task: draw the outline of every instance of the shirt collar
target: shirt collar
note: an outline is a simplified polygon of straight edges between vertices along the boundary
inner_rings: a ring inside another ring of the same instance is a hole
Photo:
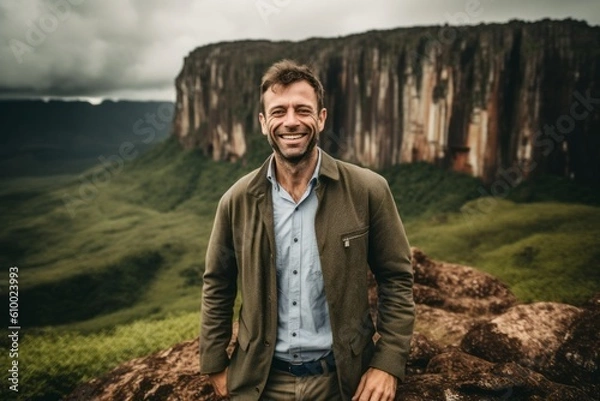
[[[273,185],[276,190],[280,190],[280,186],[275,176],[274,165],[274,153],[270,158],[267,171],[267,178]],[[315,168],[312,176],[309,183],[313,186],[318,182],[318,178],[321,166],[322,158],[322,153],[321,149],[317,146],[318,153],[318,157],[317,164]]]

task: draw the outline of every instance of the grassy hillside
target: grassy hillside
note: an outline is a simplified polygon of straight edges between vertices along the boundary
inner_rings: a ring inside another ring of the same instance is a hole
[[[19,362],[20,370],[20,382],[18,395],[8,390],[7,386],[0,387],[0,399],[5,400],[47,401],[58,400],[72,391],[79,382],[90,380],[112,369],[123,362],[167,348],[172,345],[192,338],[197,334],[198,322],[198,313],[189,312],[184,314],[169,316],[164,319],[156,320],[147,319],[115,327],[109,331],[84,335],[74,332],[67,332],[48,329],[34,336],[28,336],[21,341]],[[5,366],[11,365],[6,352],[0,353],[0,365]]]
[[[586,205],[549,202],[543,203],[515,203],[511,201],[487,198],[481,198],[465,204],[461,213],[452,213],[432,224],[431,219],[409,222],[407,229],[411,243],[423,249],[433,258],[474,266],[499,278],[509,285],[520,301],[527,302],[546,300],[579,304],[590,298],[592,294],[600,291],[600,271],[597,266],[600,255],[598,244],[600,237],[600,208]],[[485,202],[489,204],[484,213],[479,206]]]
[[[79,329],[94,330],[133,320],[142,316],[162,316],[171,311],[199,309],[200,273],[203,267],[204,250],[218,193],[213,192],[213,185],[227,186],[238,175],[239,165],[222,164],[211,170],[205,168],[206,160],[193,152],[183,154],[172,141],[162,146],[157,153],[141,157],[126,168],[127,172],[114,170],[103,183],[94,179],[97,170],[90,170],[82,177],[73,177],[61,186],[45,191],[38,186],[39,181],[31,181],[29,188],[18,188],[16,182],[12,182],[14,192],[5,187],[6,194],[0,198],[1,209],[13,211],[0,233],[0,246],[2,250],[2,263],[20,266],[22,324],[26,327],[68,324]]]

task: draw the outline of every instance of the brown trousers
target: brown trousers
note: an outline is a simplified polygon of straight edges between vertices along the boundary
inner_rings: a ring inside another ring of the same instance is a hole
[[[337,373],[327,371],[321,375],[297,377],[286,372],[280,371],[275,369],[271,369],[267,383],[261,399],[263,401],[341,401],[341,397],[338,382]]]

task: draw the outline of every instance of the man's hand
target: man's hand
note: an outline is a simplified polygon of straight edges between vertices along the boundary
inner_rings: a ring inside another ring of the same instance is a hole
[[[358,387],[351,401],[393,401],[395,397],[397,385],[397,378],[394,376],[382,370],[371,367],[362,376]]]
[[[227,368],[221,372],[217,373],[209,374],[208,378],[214,389],[216,394],[220,396],[228,396],[227,383],[227,376],[228,368]]]

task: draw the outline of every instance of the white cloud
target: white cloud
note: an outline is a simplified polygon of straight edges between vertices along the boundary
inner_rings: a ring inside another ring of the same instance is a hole
[[[173,80],[181,68],[184,57],[197,46],[227,40],[251,39],[298,40],[316,36],[325,37],[338,36],[375,29],[388,29],[401,26],[429,25],[449,23],[449,17],[473,7],[473,2],[480,2],[477,17],[468,19],[468,23],[497,21],[502,22],[517,18],[533,20],[547,17],[584,19],[595,25],[599,24],[600,18],[596,0],[565,2],[557,0],[433,0],[372,0],[364,1],[332,0],[324,1],[308,0],[173,0],[168,2],[157,0],[5,0],[0,5],[0,37],[4,38],[4,46],[0,46],[0,90],[4,95],[120,97],[174,99]]]

